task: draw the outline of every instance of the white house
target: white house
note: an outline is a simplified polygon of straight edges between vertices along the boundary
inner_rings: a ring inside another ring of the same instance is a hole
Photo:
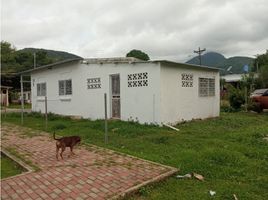
[[[108,101],[108,118],[115,118],[127,121],[130,120],[137,121],[141,123],[153,123],[157,124],[166,123],[174,124],[184,120],[201,119],[215,117],[219,116],[219,71],[215,68],[161,60],[155,61],[143,61],[133,58],[109,58],[105,59],[76,59],[64,61],[23,72],[23,74],[30,73],[31,77],[32,103],[32,110],[45,112],[45,96],[47,96],[47,108],[49,112],[65,115],[69,115],[80,116],[84,118],[99,119],[104,119],[104,93],[107,93]]]

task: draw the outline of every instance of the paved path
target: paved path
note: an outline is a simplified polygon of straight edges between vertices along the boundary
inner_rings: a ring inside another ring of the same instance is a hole
[[[75,156],[68,158],[69,152],[68,148],[64,153],[64,160],[57,161],[55,157],[55,141],[48,137],[48,133],[35,131],[31,129],[9,124],[2,124],[2,147],[6,150],[18,152],[22,156],[40,169],[36,171],[4,179],[2,181],[1,195],[2,199],[21,199],[25,200],[52,199],[111,199],[123,196],[139,187],[148,183],[171,175],[176,172],[176,169],[122,154],[109,150],[94,146],[84,147],[86,146],[79,147],[74,150]]]

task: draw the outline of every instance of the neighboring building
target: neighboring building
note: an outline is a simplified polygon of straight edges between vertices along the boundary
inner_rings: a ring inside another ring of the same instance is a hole
[[[201,119],[215,117],[219,116],[219,108],[220,104],[219,91],[219,73],[218,69],[209,67],[171,62],[163,60],[155,61],[143,61],[133,58],[110,58],[106,59],[89,59],[79,60],[75,59],[61,62],[26,71],[22,74],[31,74],[32,110],[44,112],[45,108],[45,96],[47,96],[47,108],[49,112],[65,115],[83,116],[83,118],[100,119],[104,119],[104,93],[107,93],[108,101],[108,117],[127,121],[130,120],[137,121],[141,123],[152,123],[156,124],[167,123],[174,124],[184,120]]]
[[[225,79],[225,82],[228,83],[236,83],[242,80],[242,77],[246,74],[229,74],[221,76],[222,79]]]
[[[31,103],[31,91],[23,91],[23,98],[25,103]],[[18,92],[19,99],[16,101],[20,102],[21,100],[21,92]]]
[[[240,81],[242,81],[242,78],[247,75],[247,76],[250,74],[246,73],[243,73],[245,74],[229,74],[221,76],[220,78],[225,80],[225,83],[229,83],[233,85],[235,87],[239,87]],[[258,74],[256,73],[254,73],[254,78],[257,78],[258,76]]]
[[[9,89],[13,88],[8,86],[2,86],[1,84],[1,105],[8,106],[9,106]]]

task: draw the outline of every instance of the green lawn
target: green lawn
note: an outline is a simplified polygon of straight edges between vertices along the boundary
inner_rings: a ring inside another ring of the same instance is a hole
[[[140,190],[140,195],[133,196],[133,199],[226,199],[234,199],[232,194],[236,194],[239,200],[252,199],[268,199],[268,142],[263,139],[268,133],[268,113],[259,114],[251,113],[222,113],[220,118],[208,120],[190,122],[178,125],[180,132],[176,132],[168,128],[115,121],[109,121],[109,144],[105,147],[129,154],[175,167],[181,169],[180,174],[195,172],[201,174],[205,177],[205,181],[201,182],[196,180],[183,180],[172,177],[167,180],[152,186],[146,187]],[[82,120],[72,120],[68,118],[56,117],[50,114],[48,125],[48,132],[52,133],[55,128],[58,135],[79,135],[83,138],[83,142],[104,146],[104,122],[100,120],[96,121]],[[26,114],[25,121],[25,126],[37,129],[44,130],[45,125],[44,118],[37,114]],[[8,122],[20,124],[20,113],[16,114],[7,114],[7,118],[2,118],[2,122]],[[216,195],[212,197],[207,193],[210,190],[216,191]]]
[[[6,108],[9,109],[21,109],[21,104],[17,104],[11,103],[13,104],[9,104],[8,108],[7,106]],[[25,103],[24,105],[24,109],[31,109],[31,104]],[[4,110],[4,108],[5,110],[5,106],[1,106],[1,109]]]
[[[26,170],[23,169],[23,168],[11,159],[5,155],[1,153],[1,179],[4,178],[16,175],[21,173]]]

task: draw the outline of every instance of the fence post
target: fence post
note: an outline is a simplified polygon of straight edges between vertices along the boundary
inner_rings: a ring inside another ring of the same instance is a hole
[[[245,88],[245,110],[248,111],[248,103],[247,90],[247,85]]]
[[[21,90],[21,124],[25,123],[24,122],[24,104],[23,89],[23,75],[20,76]]]
[[[108,142],[108,130],[107,115],[107,95],[105,92],[104,97],[104,101],[105,115],[105,144],[109,143]]]
[[[5,117],[6,119],[7,107],[7,106],[5,106]]]
[[[45,96],[45,127],[47,131],[48,118],[47,113],[47,96]]]

